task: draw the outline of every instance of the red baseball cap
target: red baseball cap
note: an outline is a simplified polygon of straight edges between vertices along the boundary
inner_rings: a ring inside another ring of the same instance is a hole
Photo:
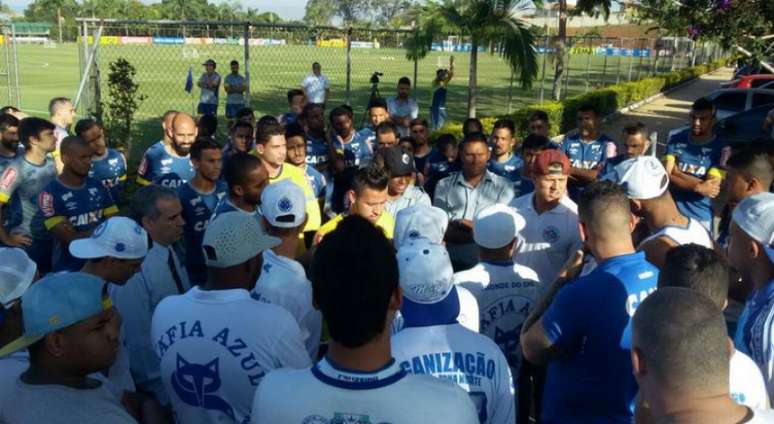
[[[534,175],[569,175],[570,169],[570,163],[566,155],[558,149],[547,149],[540,152],[534,159],[532,171]]]

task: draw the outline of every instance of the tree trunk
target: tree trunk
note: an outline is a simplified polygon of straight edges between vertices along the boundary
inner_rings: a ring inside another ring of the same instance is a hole
[[[562,77],[564,73],[565,69],[566,34],[567,8],[567,4],[566,0],[559,0],[559,16],[558,39],[555,47],[556,65],[552,89],[552,98],[556,101],[560,100],[561,94]]]
[[[470,59],[469,77],[468,98],[468,117],[472,118],[476,117],[477,89],[477,67],[478,45],[478,40],[472,37]]]

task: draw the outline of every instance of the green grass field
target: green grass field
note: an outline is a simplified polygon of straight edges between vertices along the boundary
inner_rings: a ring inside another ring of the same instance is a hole
[[[107,65],[119,57],[127,58],[136,68],[141,92],[147,96],[138,113],[138,149],[159,137],[158,116],[167,109],[192,110],[198,100],[198,88],[191,96],[183,90],[188,69],[191,65],[196,81],[203,70],[201,63],[208,58],[216,60],[222,75],[228,71],[228,62],[233,59],[243,62],[243,47],[227,45],[200,45],[140,46],[102,45],[99,49],[99,65],[103,80],[102,95],[107,96]],[[345,102],[345,50],[339,47],[289,46],[250,46],[250,104],[260,114],[278,114],[286,110],[286,90],[297,87],[308,72],[312,61],[319,61],[332,83],[332,105]],[[56,96],[73,97],[77,90],[80,73],[79,45],[67,43],[49,49],[41,45],[18,45],[22,110],[44,116],[49,98]],[[403,76],[413,77],[413,63],[405,59],[405,51],[398,49],[352,49],[351,103],[357,113],[355,125],[359,126],[370,91],[369,78],[374,71],[384,72],[380,89],[382,96],[393,96],[397,79]],[[570,62],[568,94],[573,95],[604,85],[627,80],[631,63],[631,79],[644,75],[652,69],[652,58],[609,57],[573,55]],[[490,116],[508,113],[510,71],[506,63],[497,56],[480,53],[478,73],[478,116]],[[448,53],[432,52],[418,64],[418,80],[415,84],[415,95],[420,105],[420,116],[428,116],[432,92],[432,83],[437,67],[448,67]],[[456,75],[450,85],[447,103],[450,119],[462,119],[466,116],[469,58],[468,53],[457,53],[455,57]],[[539,100],[542,68],[531,90],[522,90],[517,84],[512,91],[513,109]],[[545,96],[549,99],[553,69],[549,58],[545,75]],[[0,98],[3,103],[9,98],[5,80],[0,76]],[[0,71],[6,66],[0,59]],[[543,59],[542,54],[538,60],[542,67]],[[218,113],[225,112],[222,104]]]

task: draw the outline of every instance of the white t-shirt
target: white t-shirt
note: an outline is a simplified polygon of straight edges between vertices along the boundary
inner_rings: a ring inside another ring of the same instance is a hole
[[[577,206],[569,197],[565,196],[558,205],[551,210],[538,214],[535,209],[533,201],[534,193],[530,193],[513,200],[510,204],[526,221],[526,226],[520,233],[514,253],[515,262],[533,270],[537,273],[539,282],[545,285],[552,283],[565,263],[581,245],[578,223]]]
[[[314,73],[310,73],[302,82],[302,86],[306,92],[308,103],[314,103],[321,104],[325,103],[325,91],[329,89],[330,85],[328,78],[324,75],[316,76]]]
[[[77,389],[61,385],[33,385],[24,383],[17,377],[13,382],[13,392],[9,395],[14,407],[3,408],[0,422],[17,424],[31,424],[36,423],[59,424],[81,423],[86,424],[100,424],[104,423],[127,424],[137,422],[124,408],[103,383],[92,389]]]
[[[537,274],[531,269],[508,261],[506,262],[482,262],[468,270],[456,273],[454,277],[454,283],[469,290],[477,299],[480,312],[480,333],[486,335],[498,345],[510,364],[514,375],[518,375],[521,361],[520,334],[523,323],[543,294],[544,287],[538,281]]]
[[[491,424],[515,424],[514,385],[508,364],[505,357],[498,346],[484,335],[475,333],[455,323],[456,324],[405,328],[392,339],[392,353],[402,370],[412,374],[426,374],[455,383],[467,392],[476,407],[480,422]]]
[[[282,367],[301,368],[309,366],[310,361],[302,342],[298,326],[290,314],[280,307],[255,301],[246,290],[240,289],[204,291],[197,286],[182,295],[169,296],[160,302],[154,313],[151,328],[151,340],[160,359],[161,377],[178,422],[191,423],[250,422],[250,407],[255,389],[268,371]]]
[[[640,247],[646,243],[658,238],[665,237],[669,239],[676,244],[680,246],[690,244],[696,244],[711,249],[715,248],[712,238],[701,222],[689,217],[689,221],[686,227],[682,227],[674,225],[667,225],[652,235],[641,241]]]
[[[263,252],[263,264],[260,276],[251,294],[257,300],[282,307],[293,316],[300,328],[302,338],[311,358],[316,358],[320,340],[322,324],[322,317],[320,312],[314,308],[312,300],[312,286],[306,276],[303,266],[295,260],[278,255],[270,249]]]
[[[479,317],[480,315],[478,302],[473,294],[463,287],[458,286],[457,291],[460,307],[460,312],[456,321],[466,328],[474,332],[478,333],[480,328]],[[395,335],[403,329],[405,325],[405,321],[400,312],[398,310],[392,323],[391,334]]]
[[[736,349],[730,361],[730,386],[729,386],[731,397],[738,403],[752,408],[769,409],[770,405],[764,380],[759,368],[748,356]]]
[[[255,393],[252,410],[253,423],[302,423],[307,424],[340,423],[380,423],[413,424],[439,423],[450,424],[479,424],[474,406],[465,392],[455,385],[429,376],[407,375],[394,359],[385,367],[374,373],[351,372],[335,366],[325,358],[310,369],[296,370],[276,370],[267,375]]]

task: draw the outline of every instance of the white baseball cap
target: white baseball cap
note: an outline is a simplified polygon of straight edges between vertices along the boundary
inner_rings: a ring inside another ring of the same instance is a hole
[[[747,197],[737,205],[732,214],[732,218],[733,222],[753,239],[762,244],[771,262],[774,263],[774,194],[768,192],[764,192]]]
[[[282,242],[277,238],[266,235],[263,228],[253,216],[237,211],[222,213],[218,218],[210,223],[205,231],[202,246],[206,265],[215,268],[225,268],[244,263],[266,250],[278,245]]]
[[[121,259],[136,259],[143,258],[148,252],[148,237],[146,231],[133,220],[126,217],[111,217],[96,228],[90,237],[72,241],[69,246],[70,253],[76,258],[87,259],[110,257]]]
[[[291,181],[286,179],[273,184],[268,185],[262,192],[261,197],[261,213],[272,226],[280,228],[293,228],[301,226],[306,218],[306,199],[302,189],[296,184]]]
[[[396,248],[399,248],[407,242],[420,238],[424,238],[439,244],[443,242],[444,237],[448,224],[448,216],[445,211],[437,207],[420,204],[416,204],[400,210],[396,215],[393,241]]]
[[[0,247],[0,256],[3,260],[0,264],[0,304],[6,305],[15,300],[21,298],[24,293],[34,280],[37,267],[36,263],[30,259],[22,249],[6,247]]]
[[[511,208],[503,204],[497,204],[487,207],[478,213],[473,222],[473,236],[475,243],[479,246],[490,249],[495,249],[503,247],[512,241],[517,237],[519,232],[525,227],[525,219]]]
[[[424,237],[411,241],[400,247],[397,253],[399,272],[399,284],[403,293],[403,301],[401,312],[407,324],[416,325],[432,325],[453,323],[460,313],[460,304],[458,294],[453,282],[453,270],[447,250],[443,245],[432,242]]]
[[[663,165],[658,159],[652,156],[637,156],[637,157],[626,160],[615,166],[611,173],[602,178],[604,180],[610,180],[622,186],[630,199],[641,200],[653,199],[659,197],[667,190],[669,183],[669,178]]]

